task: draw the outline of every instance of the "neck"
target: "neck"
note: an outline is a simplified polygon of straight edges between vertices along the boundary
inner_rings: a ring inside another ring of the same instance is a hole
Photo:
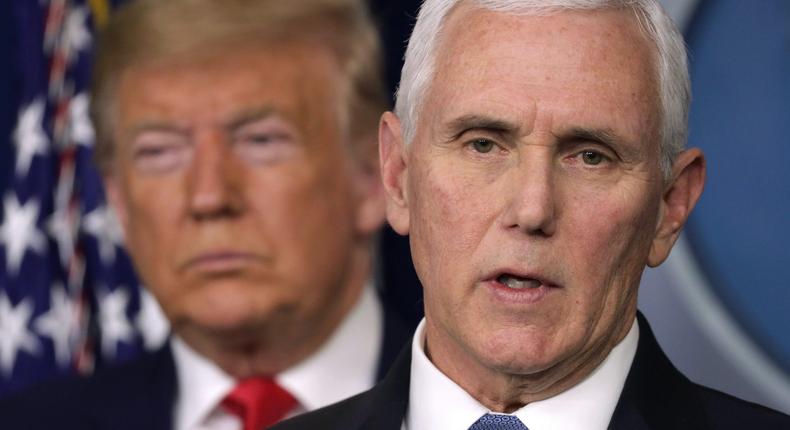
[[[512,413],[528,404],[553,397],[577,385],[595,370],[606,358],[614,347],[627,335],[631,325],[626,324],[613,331],[606,339],[584,353],[567,360],[562,360],[543,370],[530,373],[518,373],[492,367],[472,357],[451,340],[449,345],[442,341],[442,337],[435,334],[436,328],[426,319],[426,336],[425,351],[427,356],[436,367],[489,410],[502,413]]]

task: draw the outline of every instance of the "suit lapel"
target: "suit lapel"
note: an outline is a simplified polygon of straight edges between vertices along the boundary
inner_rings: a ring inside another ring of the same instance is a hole
[[[402,349],[384,379],[370,392],[371,400],[367,409],[361,417],[357,426],[343,428],[357,428],[361,430],[399,430],[407,410],[410,384],[411,350],[411,345],[407,343]]]
[[[694,385],[673,366],[660,348],[644,316],[639,312],[637,316],[640,332],[639,342],[635,357],[610,425],[610,430],[684,429],[708,429],[707,421],[699,406],[701,401],[696,392]]]

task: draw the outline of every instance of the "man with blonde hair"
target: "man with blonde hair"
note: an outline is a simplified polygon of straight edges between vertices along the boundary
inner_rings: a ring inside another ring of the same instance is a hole
[[[281,424],[276,429],[408,430],[689,429],[790,429],[788,416],[692,383],[674,368],[661,350],[637,307],[638,286],[643,270],[663,263],[703,190],[705,163],[700,149],[685,149],[690,92],[685,49],[681,35],[656,0],[425,0],[409,43],[394,113],[384,113],[379,124],[380,163],[387,196],[387,219],[397,232],[409,235],[414,264],[424,289],[425,317],[407,350],[402,353],[385,379],[372,390],[330,407]]]
[[[374,236],[384,220],[384,200],[376,155],[377,119],[388,103],[381,77],[378,35],[362,0],[138,0],[116,12],[100,37],[92,93],[92,112],[97,134],[96,158],[104,176],[107,193],[125,232],[126,243],[141,279],[159,302],[174,332],[166,348],[133,363],[82,380],[46,386],[0,405],[1,428],[212,429],[260,430],[285,417],[329,404],[371,387],[409,335],[396,316],[381,305],[372,284]]]

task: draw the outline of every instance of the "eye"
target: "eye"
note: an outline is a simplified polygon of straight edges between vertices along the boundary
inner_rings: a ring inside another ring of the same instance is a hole
[[[292,157],[296,154],[299,147],[296,130],[290,123],[278,116],[274,115],[246,122],[233,131],[233,146],[236,153],[241,159],[252,165],[266,165],[284,161]]]
[[[260,133],[252,133],[248,134],[239,136],[238,143],[242,144],[253,145],[264,145],[282,142],[288,139],[288,136],[282,134]]]
[[[473,150],[479,153],[489,153],[493,149],[495,145],[493,141],[483,138],[478,138],[471,141],[470,144]]]
[[[606,157],[598,152],[589,150],[585,150],[580,154],[585,165],[597,165],[604,161],[605,161]]]
[[[184,164],[189,156],[189,145],[187,139],[179,134],[167,132],[150,131],[139,134],[131,143],[132,151],[132,157],[135,167],[141,171],[151,173],[165,173],[178,168]]]

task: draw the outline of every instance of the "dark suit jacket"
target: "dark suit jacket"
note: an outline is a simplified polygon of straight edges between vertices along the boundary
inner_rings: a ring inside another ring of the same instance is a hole
[[[74,378],[40,385],[22,393],[0,401],[0,429],[7,430],[69,429],[80,430],[168,430],[172,428],[173,407],[177,394],[177,385],[175,365],[170,347],[167,343],[163,348],[130,363],[98,373],[88,378]],[[378,380],[384,375],[405,343],[410,339],[413,330],[402,322],[398,314],[384,306],[384,336],[378,367]]]
[[[636,355],[609,427],[612,430],[675,429],[701,430],[790,429],[790,417],[769,409],[693,383],[675,369],[661,350],[644,317],[640,313],[639,318],[640,336]],[[410,362],[411,352],[407,346],[401,353],[389,373],[380,384],[366,392],[331,406],[286,421],[272,428],[273,430],[322,429],[353,430],[399,430],[408,406]]]

